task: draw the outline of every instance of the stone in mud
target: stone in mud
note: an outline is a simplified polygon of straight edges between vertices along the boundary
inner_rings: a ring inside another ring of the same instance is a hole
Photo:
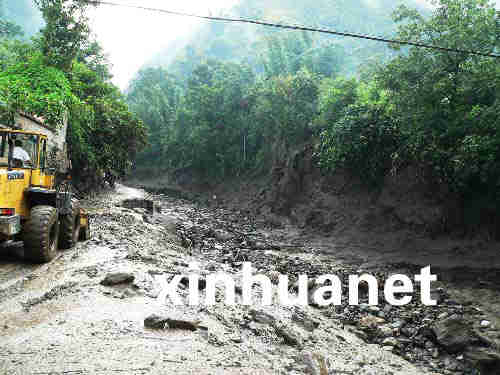
[[[374,329],[386,322],[385,321],[384,319],[371,315],[367,315],[360,319],[359,324],[362,328],[365,328]]]
[[[128,199],[121,202],[122,207],[124,207],[130,209],[134,209],[138,208],[143,209],[150,214],[154,214],[155,210],[155,205],[153,201],[152,200],[144,199]]]
[[[471,363],[475,368],[479,369],[480,373],[486,375],[497,375],[500,368],[500,354],[492,349],[479,347],[474,347],[468,349],[465,353],[465,357],[467,361]]]
[[[388,325],[382,325],[378,327],[378,331],[381,336],[384,337],[389,337],[393,335],[393,328]]]
[[[393,337],[387,337],[382,341],[382,345],[385,346],[399,347],[399,343],[397,339]]]
[[[225,231],[221,230],[215,230],[214,232],[214,236],[218,241],[225,242],[229,241],[233,239],[233,235]]]
[[[456,315],[451,316],[451,317],[441,320],[434,324],[432,330],[436,338],[436,341],[451,354],[465,350],[468,346],[477,340],[473,335],[469,326],[462,317]]]
[[[250,317],[256,322],[259,323],[271,325],[274,325],[276,321],[276,318],[270,314],[266,313],[266,312],[254,309],[251,309],[249,312]]]
[[[305,329],[310,332],[312,332],[317,328],[319,327],[320,323],[316,320],[310,318],[304,313],[303,313],[296,312],[292,314],[292,320],[303,327]]]
[[[480,323],[481,328],[488,328],[491,324],[491,322],[487,320],[482,320]]]
[[[285,344],[292,346],[298,347],[299,349],[303,347],[302,339],[301,338],[299,334],[296,330],[289,326],[283,325],[275,325],[275,330],[277,335],[283,338]]]
[[[185,330],[196,331],[200,326],[201,321],[189,321],[185,320],[173,319],[155,314],[153,314],[144,319],[144,326],[149,328],[158,329],[180,329]]]
[[[120,272],[116,273],[111,273],[107,274],[105,278],[99,283],[102,285],[107,286],[111,286],[120,284],[131,283],[135,280],[135,276],[133,274],[127,273]]]
[[[144,319],[144,326],[148,328],[157,329],[163,329],[168,328],[167,320],[169,320],[167,318],[159,316],[155,314],[153,314]]]
[[[199,328],[201,328],[200,325],[201,321],[192,321],[173,319],[169,319],[168,317],[167,321],[168,327],[172,329],[179,329],[186,330],[195,331]]]

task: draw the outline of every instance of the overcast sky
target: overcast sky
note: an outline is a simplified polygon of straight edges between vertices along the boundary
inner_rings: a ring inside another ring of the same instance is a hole
[[[91,26],[98,40],[104,48],[113,65],[114,83],[124,90],[129,81],[143,64],[156,54],[166,47],[168,43],[180,37],[199,25],[201,21],[191,18],[168,15],[134,9],[108,6],[103,5],[91,12]],[[113,1],[128,4],[138,4],[142,6],[202,14],[216,14],[222,9],[227,9],[237,4],[239,0],[117,0]],[[422,2],[427,0],[416,0]]]
[[[110,60],[113,65],[114,83],[123,89],[141,66],[154,55],[162,50],[168,43],[185,34],[197,26],[200,21],[192,18],[173,16],[139,10],[107,6],[103,5],[92,11],[91,22],[91,27],[97,38],[109,56]],[[143,6],[203,14],[215,14],[221,9],[227,9],[238,3],[238,0],[120,0],[115,2],[127,4],[139,4]]]

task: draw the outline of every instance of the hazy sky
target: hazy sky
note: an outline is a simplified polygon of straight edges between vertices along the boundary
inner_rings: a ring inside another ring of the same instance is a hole
[[[185,34],[197,26],[200,21],[192,18],[173,16],[139,10],[107,6],[103,5],[92,11],[91,26],[99,41],[109,56],[110,60],[113,65],[114,83],[123,89],[141,66],[155,54],[161,51],[168,43]],[[227,9],[238,3],[238,0],[150,0],[120,0],[115,2],[130,4],[139,4],[143,6],[203,14],[216,14],[221,9]]]
[[[123,89],[141,66],[154,55],[164,49],[168,43],[184,35],[202,22],[192,18],[174,16],[139,10],[108,6],[103,5],[92,11],[91,20],[91,26],[98,40],[108,54],[113,67],[114,83]],[[202,14],[216,14],[222,9],[229,9],[240,1],[237,0],[113,0],[117,2],[128,4],[139,4],[146,7],[160,8]],[[427,0],[416,0],[423,3]]]

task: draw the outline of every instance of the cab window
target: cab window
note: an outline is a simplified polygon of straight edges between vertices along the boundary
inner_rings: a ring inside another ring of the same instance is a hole
[[[47,158],[47,150],[46,139],[43,139],[41,142],[40,155],[40,169],[44,169],[48,166],[46,166]]]
[[[15,145],[13,153],[14,163],[14,167],[23,168],[29,168],[36,167],[38,160],[38,151],[37,147],[38,141],[38,136],[34,135],[18,133],[12,135]]]

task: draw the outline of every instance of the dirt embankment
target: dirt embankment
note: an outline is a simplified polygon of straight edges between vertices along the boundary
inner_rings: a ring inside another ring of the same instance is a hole
[[[331,238],[335,243],[374,249],[374,257],[386,262],[400,262],[410,260],[413,265],[431,264],[445,268],[462,267],[500,269],[499,242],[494,237],[497,229],[493,220],[486,225],[467,226],[467,213],[461,202],[443,185],[429,183],[423,172],[410,167],[386,178],[382,187],[378,189],[371,189],[348,173],[338,172],[332,175],[325,175],[316,167],[311,146],[307,145],[274,161],[270,174],[228,180],[218,183],[198,179],[187,169],[178,171],[174,178],[149,178],[130,181],[135,186],[144,188],[149,191],[198,201],[213,207],[223,207],[241,211],[277,227],[290,224],[297,228],[305,238],[318,239]],[[484,213],[486,223],[488,213]]]

